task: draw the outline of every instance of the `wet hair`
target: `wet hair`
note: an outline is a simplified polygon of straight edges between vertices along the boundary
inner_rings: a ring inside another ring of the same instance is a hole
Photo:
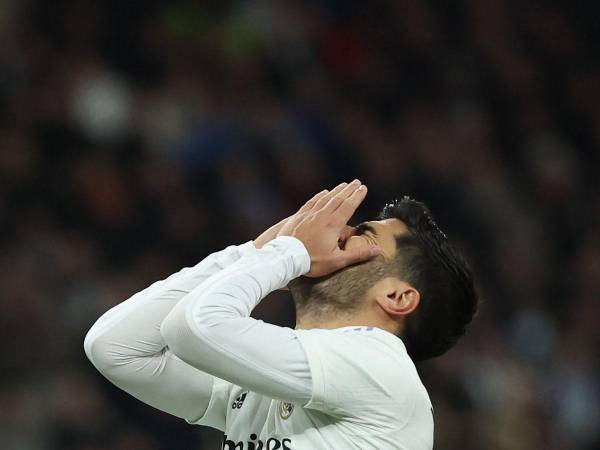
[[[394,218],[401,220],[408,227],[409,233],[396,236],[396,256],[393,264],[399,264],[401,278],[412,285],[420,294],[420,302],[414,312],[407,316],[400,336],[404,343],[411,358],[416,362],[441,355],[454,346],[458,339],[463,335],[477,310],[478,298],[471,271],[467,263],[457,250],[451,245],[445,233],[440,230],[428,208],[425,204],[405,196],[401,199],[386,204],[379,215],[378,220]]]

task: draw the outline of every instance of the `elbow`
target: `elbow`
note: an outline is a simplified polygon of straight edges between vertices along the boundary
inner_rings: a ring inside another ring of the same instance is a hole
[[[123,355],[119,355],[115,350],[114,345],[111,340],[109,332],[101,333],[96,329],[96,324],[88,332],[84,339],[84,350],[87,357],[92,364],[101,374],[110,379],[116,370],[124,361]]]
[[[85,336],[84,343],[84,350],[87,357],[92,364],[102,373],[104,373],[108,371],[112,363],[108,357],[105,344],[93,326]]]

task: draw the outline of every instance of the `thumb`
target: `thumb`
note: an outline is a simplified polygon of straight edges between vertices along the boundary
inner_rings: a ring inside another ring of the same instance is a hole
[[[366,261],[372,258],[381,254],[381,248],[377,246],[372,246],[368,247],[364,247],[348,250],[340,251],[340,256],[337,261],[338,269],[354,264],[361,262]]]

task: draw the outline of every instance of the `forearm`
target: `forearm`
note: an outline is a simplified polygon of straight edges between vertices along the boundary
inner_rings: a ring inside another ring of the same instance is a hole
[[[113,383],[137,398],[155,407],[188,420],[194,420],[203,412],[198,409],[209,400],[212,384],[212,376],[203,373],[180,360],[167,348],[159,330],[162,321],[181,298],[204,282],[210,277],[236,261],[245,253],[256,251],[251,242],[238,247],[231,247],[211,255],[194,267],[184,269],[164,280],[158,282],[111,309],[98,320],[87,334],[84,345],[87,356],[100,372]]]
[[[301,242],[294,238],[279,237],[248,257],[244,257],[211,279],[199,289],[195,289],[173,308],[161,326],[161,332],[171,351],[189,364],[205,372],[267,396],[305,403],[310,399],[312,385],[306,356],[293,330],[264,323],[248,316],[262,298],[274,290],[283,287],[290,281],[308,271],[310,267],[310,259]]]

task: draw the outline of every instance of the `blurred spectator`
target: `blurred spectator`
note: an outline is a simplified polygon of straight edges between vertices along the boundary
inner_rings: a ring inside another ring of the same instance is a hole
[[[600,163],[600,86],[598,9],[594,2],[519,2],[507,0],[334,2],[330,1],[73,1],[6,0],[0,3],[0,202],[0,326],[4,344],[0,367],[0,429],[6,450],[151,450],[220,448],[220,433],[191,426],[131,399],[95,374],[83,354],[83,334],[101,313],[146,285],[227,245],[251,239],[320,189],[358,176],[371,190],[357,220],[372,217],[386,200],[408,193],[427,202],[451,237],[463,247],[476,270],[484,299],[479,316],[462,342],[446,356],[419,366],[435,407],[437,449],[588,450],[600,448],[600,393],[598,360],[600,297]],[[261,304],[257,315],[280,324],[293,325],[293,308],[287,296],[278,292]]]

